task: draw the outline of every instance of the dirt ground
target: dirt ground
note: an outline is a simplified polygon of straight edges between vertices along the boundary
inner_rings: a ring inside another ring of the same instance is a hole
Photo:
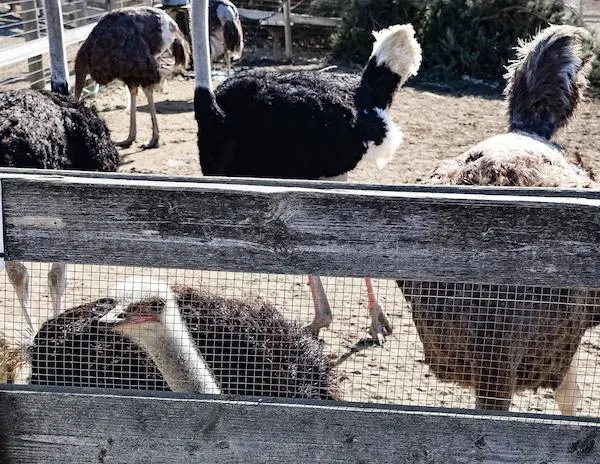
[[[474,407],[474,401],[470,392],[454,385],[437,381],[424,364],[422,348],[401,294],[393,282],[376,281],[378,295],[395,330],[382,347],[368,342],[369,322],[366,305],[366,293],[359,279],[330,278],[324,280],[334,313],[334,322],[322,334],[325,349],[336,366],[335,375],[346,400],[437,406]],[[505,107],[498,94],[480,88],[475,92],[456,92],[434,84],[422,83],[402,89],[397,93],[391,114],[404,133],[404,141],[392,162],[383,171],[370,164],[362,164],[350,174],[350,182],[389,184],[417,183],[422,180],[440,159],[458,154],[481,139],[503,131],[505,127]],[[274,301],[290,317],[306,325],[312,318],[310,294],[304,276],[273,276],[176,270],[130,269],[105,266],[72,266],[66,304],[71,306],[106,294],[106,289],[120,276],[131,272],[157,274],[166,279],[204,287],[227,296],[260,297]],[[168,83],[166,93],[156,94],[161,143],[160,148],[144,151],[139,146],[150,138],[150,121],[147,104],[142,95],[138,101],[138,140],[131,148],[122,150],[122,172],[152,173],[191,176],[201,176],[196,143],[196,125],[192,111],[193,80],[180,77]],[[600,100],[589,99],[583,102],[577,119],[557,137],[573,160],[577,153],[586,165],[600,173]],[[595,330],[587,334],[579,354],[579,379],[584,397],[578,414],[598,417],[600,410],[600,372],[596,375],[599,364],[600,332]],[[102,89],[94,102],[111,129],[115,140],[124,139],[127,133],[128,117],[123,108],[125,96],[120,86],[112,85]],[[512,411],[558,412],[551,391],[526,392],[515,397]],[[47,316],[47,292],[44,278],[48,265],[32,264],[32,298],[42,318]],[[7,284],[4,297],[5,307],[17,307],[14,295]],[[18,311],[11,309],[9,313],[18,321]],[[216,71],[217,81],[224,75]]]

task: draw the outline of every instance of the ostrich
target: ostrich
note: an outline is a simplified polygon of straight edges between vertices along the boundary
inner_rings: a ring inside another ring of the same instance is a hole
[[[209,0],[209,30],[210,52],[212,62],[222,56],[223,56],[228,74],[231,74],[231,60],[237,60],[241,58],[244,44],[243,41],[243,33],[239,13],[235,5],[230,0]]]
[[[581,395],[577,383],[575,354],[585,330],[598,324],[600,320],[597,290],[591,290],[504,285],[397,281],[412,309],[412,316],[424,348],[426,362],[438,378],[474,388],[477,409],[508,410],[514,393],[524,389],[553,388],[560,411],[566,415],[574,415]],[[550,26],[528,42],[521,41],[517,51],[517,60],[509,66],[505,94],[508,98],[509,132],[485,140],[453,160],[444,161],[436,167],[428,182],[434,184],[454,184],[559,187],[588,187],[594,182],[585,170],[567,161],[560,147],[550,140],[551,136],[570,119],[586,87],[590,63],[581,50],[581,39],[589,35],[584,29],[568,26]]]
[[[87,107],[69,96],[55,92],[27,90],[0,91],[0,166],[26,168],[101,171],[116,171],[119,163],[118,153],[111,141],[108,129],[105,123],[98,115],[95,108]],[[15,289],[27,328],[27,332],[22,347],[32,340],[38,323],[32,318],[29,305],[29,273],[21,261],[7,261],[6,270],[9,280]],[[67,284],[66,267],[64,263],[54,263],[48,274],[48,282],[54,315],[62,310],[62,300]],[[67,94],[66,76],[62,76],[60,72],[52,72],[52,89],[59,89]]]
[[[142,148],[156,148],[159,144],[159,132],[155,106],[153,96],[154,88],[166,78],[168,73],[160,68],[157,57],[174,44],[175,67],[186,67],[189,58],[188,45],[175,21],[165,12],[156,8],[143,6],[127,8],[111,12],[101,18],[79,49],[75,61],[75,98],[80,99],[88,73],[99,85],[105,85],[116,79],[123,81],[129,91],[130,124],[128,138],[114,144],[121,147],[129,147],[136,138],[136,96],[140,86],[148,100],[152,124],[152,138]]]
[[[331,364],[324,355],[318,342],[294,323],[287,320],[270,303],[221,297],[181,285],[165,285],[129,278],[117,286],[116,298],[106,298],[68,310],[43,325],[37,334],[30,350],[32,363],[31,384],[185,391],[320,399],[339,399],[340,394],[332,381]]]
[[[192,0],[193,55],[196,71],[194,105],[198,131],[199,158],[203,174],[208,175],[347,180],[347,174],[364,158],[374,159],[381,168],[391,159],[402,140],[401,132],[387,113],[395,92],[411,75],[415,75],[421,63],[421,50],[411,25],[398,25],[376,32],[372,55],[361,77],[337,73],[295,72],[291,73],[263,72],[248,73],[229,78],[212,93],[207,38],[208,12],[206,0]],[[330,307],[319,276],[309,276],[309,282],[315,305],[315,316],[308,328],[315,336],[333,320]],[[374,294],[370,278],[365,278],[371,322],[370,333],[380,343],[392,328]]]

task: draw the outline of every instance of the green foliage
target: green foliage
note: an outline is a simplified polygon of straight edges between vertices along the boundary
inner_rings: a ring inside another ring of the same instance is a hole
[[[575,14],[565,7],[562,0],[434,0],[424,1],[400,0],[353,0],[343,18],[344,23],[334,42],[334,57],[364,63],[370,54],[372,45],[371,31],[397,23],[412,22],[423,49],[423,61],[420,74],[445,79],[450,79],[466,75],[476,78],[501,82],[505,66],[514,55],[514,48],[518,38],[530,37],[540,29],[550,24],[577,24],[578,20]]]
[[[449,74],[465,75],[488,80],[501,80],[505,66],[510,58],[514,57],[514,48],[518,39],[532,36],[540,29],[551,24],[575,24],[576,16],[564,7],[562,0],[436,0],[429,3],[422,22],[419,24],[420,38],[423,49],[424,62],[423,71],[433,75],[443,77]]]
[[[372,30],[378,30],[399,23],[413,22],[420,17],[424,2],[419,0],[351,0],[350,4],[344,11],[342,28],[333,38],[333,51],[335,58],[363,63],[371,53],[373,41]]]

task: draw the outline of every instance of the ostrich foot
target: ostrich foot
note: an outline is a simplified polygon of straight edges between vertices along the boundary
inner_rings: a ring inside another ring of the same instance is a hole
[[[119,142],[114,142],[114,145],[118,147],[125,148],[129,148],[132,144],[134,140],[134,139],[127,138],[126,140]]]
[[[145,150],[146,149],[150,149],[157,148],[159,145],[159,137],[152,137],[150,141],[147,143],[142,145],[141,148]]]
[[[377,302],[375,307],[372,311],[371,328],[370,326],[369,332],[375,341],[381,346],[385,341],[385,337],[392,333],[392,327],[389,321],[384,313],[381,305]]]
[[[327,328],[331,323],[333,318],[331,314],[316,314],[314,319],[309,325],[304,328],[316,338],[320,337],[319,336],[320,328]]]

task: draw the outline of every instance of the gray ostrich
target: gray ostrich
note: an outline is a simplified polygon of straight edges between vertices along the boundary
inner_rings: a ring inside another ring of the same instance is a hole
[[[477,408],[492,410],[508,410],[514,393],[524,389],[552,388],[561,413],[570,415],[575,413],[581,394],[577,384],[575,354],[585,330],[600,323],[598,296],[596,290],[560,289],[527,286],[397,281],[412,309],[412,316],[424,348],[426,362],[438,378],[474,388]],[[553,26],[541,31],[531,41],[521,41],[517,50],[517,60],[508,67],[506,93],[509,105],[509,129],[507,133],[486,139],[456,158],[442,161],[434,170],[427,183],[436,184],[488,185],[543,187],[589,187],[594,183],[590,174],[580,167],[567,161],[559,145],[551,141],[551,136],[571,118],[586,87],[590,63],[581,49],[581,40],[589,35],[584,29],[567,26]]]
[[[187,67],[189,56],[189,47],[175,21],[165,11],[147,6],[126,8],[111,12],[103,16],[79,49],[75,61],[75,98],[80,99],[88,73],[99,85],[105,85],[117,79],[122,80],[129,90],[130,124],[128,138],[114,144],[121,147],[129,147],[136,138],[136,99],[139,86],[141,87],[148,101],[152,124],[152,138],[141,148],[156,148],[159,144],[159,131],[153,95],[154,89],[171,73],[160,68],[157,58],[172,45],[175,59],[175,67]]]

